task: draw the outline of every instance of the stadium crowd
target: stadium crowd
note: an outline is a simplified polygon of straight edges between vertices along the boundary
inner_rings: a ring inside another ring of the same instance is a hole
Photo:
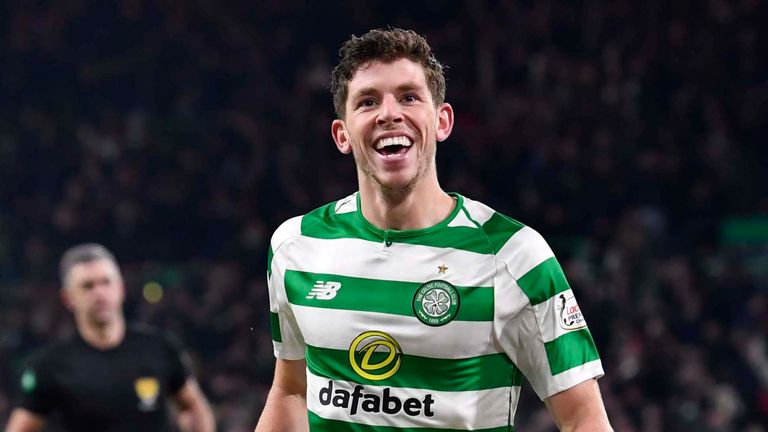
[[[269,234],[281,222],[355,190],[354,162],[337,153],[329,134],[333,113],[328,83],[338,44],[350,34],[389,25],[411,28],[425,35],[448,68],[448,98],[458,112],[453,137],[438,148],[438,169],[447,189],[483,201],[542,232],[558,255],[585,312],[608,375],[599,382],[615,431],[768,431],[768,278],[764,268],[767,244],[746,247],[723,241],[722,228],[731,216],[768,216],[768,57],[765,1],[753,0],[690,2],[525,1],[385,2],[274,0],[253,2],[89,1],[29,2],[14,0],[0,4],[0,355],[0,426],[12,408],[23,361],[41,345],[72,331],[71,319],[58,298],[57,261],[64,248],[83,241],[101,241],[122,261],[129,293],[127,318],[169,328],[185,342],[222,431],[237,432],[253,429],[271,381],[273,364],[265,270]],[[554,430],[542,405],[529,390],[518,410],[517,423],[526,431]]]

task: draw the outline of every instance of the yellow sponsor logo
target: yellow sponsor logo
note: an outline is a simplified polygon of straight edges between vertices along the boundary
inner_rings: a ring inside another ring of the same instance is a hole
[[[402,350],[398,342],[391,336],[384,332],[378,331],[367,331],[356,337],[352,342],[349,349],[349,360],[352,367],[355,372],[362,377],[369,380],[377,381],[386,379],[392,376],[397,372],[401,365]]]
[[[160,387],[158,380],[154,377],[142,377],[135,380],[134,387],[136,393],[140,400],[139,407],[143,410],[150,410],[155,408],[159,394]]]

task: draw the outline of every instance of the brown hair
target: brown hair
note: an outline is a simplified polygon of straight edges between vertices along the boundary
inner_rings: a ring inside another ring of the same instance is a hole
[[[340,61],[332,72],[331,84],[334,106],[337,116],[343,120],[345,113],[345,105],[348,94],[348,85],[358,68],[372,61],[377,60],[385,62],[391,62],[402,58],[406,58],[422,65],[429,90],[436,105],[444,103],[446,87],[444,72],[444,67],[435,57],[425,38],[413,31],[396,28],[389,29],[374,29],[359,37],[353,36],[343,44],[339,52]]]

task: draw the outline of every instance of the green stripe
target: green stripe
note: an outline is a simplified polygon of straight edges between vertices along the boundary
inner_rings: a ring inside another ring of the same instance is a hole
[[[413,298],[421,283],[360,278],[338,275],[303,272],[288,270],[285,275],[285,288],[290,304],[322,308],[375,312],[406,316],[414,316],[413,307]],[[493,321],[493,287],[456,287],[459,293],[460,305],[456,320],[463,321]],[[331,281],[342,283],[334,298],[330,300],[306,299],[307,295],[318,281],[326,282]]]
[[[525,226],[521,223],[499,213],[495,213],[488,221],[483,224],[482,228],[488,237],[493,253],[496,254],[513,235]]]
[[[310,432],[327,432],[331,431],[336,432],[466,432],[468,429],[452,429],[416,428],[391,426],[372,426],[355,423],[349,423],[339,420],[331,420],[325,419],[316,414],[311,411],[306,411],[309,418],[309,428]],[[515,432],[515,428],[511,426],[500,426],[495,428],[483,429],[471,429],[476,432]]]
[[[383,237],[365,228],[362,224],[357,221],[357,213],[353,212],[338,214],[334,214],[335,203],[331,203],[304,215],[301,221],[301,234],[310,237],[325,239],[354,238],[378,242],[383,242]]]
[[[462,429],[427,428],[409,427],[375,426],[344,422],[344,421],[325,419],[308,410],[309,423],[311,432],[327,432],[331,431],[336,432],[465,432],[468,430]],[[502,426],[500,427],[481,429],[473,429],[474,432],[516,432],[513,426]]]
[[[536,305],[545,301],[557,294],[570,288],[561,268],[555,257],[551,257],[538,265],[529,271],[517,281],[520,287],[529,299],[532,305]]]
[[[366,228],[357,212],[353,212],[338,214],[334,213],[335,202],[317,209],[305,215],[301,222],[301,234],[308,237],[323,239],[340,239],[344,238],[359,239],[375,242],[384,242],[383,234]],[[444,248],[452,248],[476,253],[487,254],[494,253],[485,232],[476,228],[464,226],[460,227],[447,227],[430,232],[409,236],[407,232],[389,231],[388,238],[394,243],[399,243]],[[507,238],[514,234],[510,233]]]
[[[387,379],[375,381],[363,378],[351,368],[347,350],[337,350],[307,346],[306,359],[308,368],[313,374],[335,380],[349,381],[367,385],[427,389],[437,391],[470,391],[522,385],[522,372],[503,354],[493,354],[461,359],[441,359],[401,354],[401,364],[396,373]],[[374,352],[370,362],[375,365],[383,360],[390,352]],[[390,369],[381,369],[382,374]],[[359,365],[362,354],[358,354]]]
[[[581,330],[567,333],[549,342],[545,342],[545,348],[552,375],[556,375],[573,368],[595,360],[600,359],[590,331],[586,328]]]
[[[274,253],[272,248],[270,244],[269,250],[268,248],[267,265],[267,277],[269,278],[271,275],[271,265]]]
[[[392,239],[396,242],[442,248],[451,248],[481,254],[490,254],[493,252],[485,235],[479,229],[463,226],[457,227],[447,227],[437,232],[424,235],[424,236],[400,238]]]
[[[270,312],[270,318],[271,336],[273,341],[278,342],[282,342],[282,338],[280,328],[279,321],[279,317],[277,313]]]

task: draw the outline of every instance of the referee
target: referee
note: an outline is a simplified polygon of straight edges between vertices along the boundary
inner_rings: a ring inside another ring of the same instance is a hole
[[[176,422],[183,431],[208,432],[215,430],[214,419],[209,405],[190,371],[186,356],[175,341],[150,328],[127,327],[122,308],[125,294],[124,283],[117,263],[111,252],[99,244],[83,244],[67,250],[60,261],[61,296],[64,303],[74,315],[77,331],[73,337],[47,347],[31,364],[23,374],[21,382],[23,396],[20,406],[12,411],[6,432],[29,432],[41,430],[48,419],[54,419],[67,431],[87,432],[140,431],[172,431],[168,398],[175,403]]]

